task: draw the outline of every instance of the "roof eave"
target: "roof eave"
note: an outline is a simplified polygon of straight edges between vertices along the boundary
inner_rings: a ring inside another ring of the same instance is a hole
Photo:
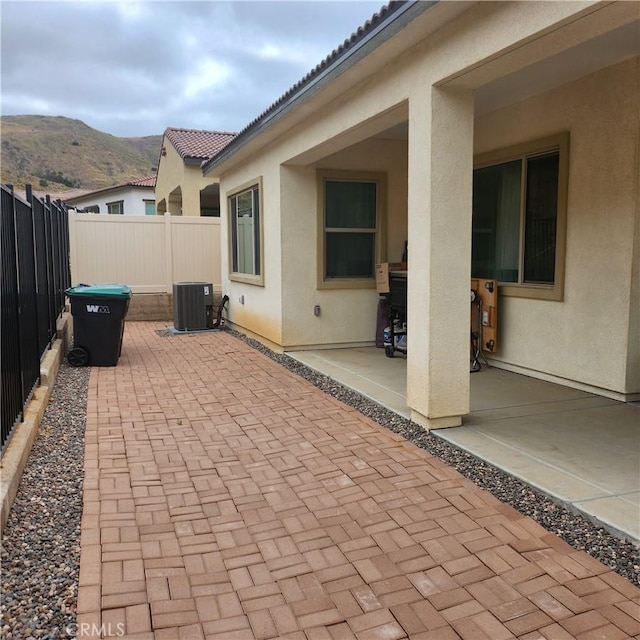
[[[116,185],[93,191],[90,191],[82,195],[76,196],[63,200],[66,204],[77,200],[82,200],[91,197],[105,194],[111,192],[123,191],[129,189],[146,189],[155,190],[155,186],[127,184],[123,184],[119,185]]]
[[[284,117],[303,101],[347,71],[379,46],[394,36],[413,20],[439,2],[441,0],[417,0],[407,2],[391,14],[362,38],[333,61],[324,69],[270,112],[260,119],[243,134],[241,133],[222,150],[202,166],[203,175],[206,175],[213,169],[221,165],[256,138],[276,122]]]

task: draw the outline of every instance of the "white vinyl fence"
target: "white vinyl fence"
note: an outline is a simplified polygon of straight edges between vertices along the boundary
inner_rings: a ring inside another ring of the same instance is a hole
[[[211,282],[215,291],[221,292],[220,239],[220,218],[170,216],[107,216],[69,212],[71,275],[72,284],[120,283],[129,285],[134,293],[172,293],[174,282],[193,281]]]

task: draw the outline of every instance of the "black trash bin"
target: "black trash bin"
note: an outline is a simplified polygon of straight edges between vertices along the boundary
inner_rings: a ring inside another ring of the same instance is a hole
[[[95,284],[93,285],[78,285],[65,291],[71,302],[71,312],[73,319],[74,346],[67,355],[68,362],[73,366],[116,366],[121,352],[125,319],[132,294],[131,289],[125,284]]]

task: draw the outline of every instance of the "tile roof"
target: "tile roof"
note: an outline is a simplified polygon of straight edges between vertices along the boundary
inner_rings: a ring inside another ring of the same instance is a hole
[[[134,187],[155,188],[156,184],[156,174],[152,174],[141,178],[131,180],[127,182],[110,186],[95,190],[78,190],[78,189],[60,192],[56,194],[56,197],[65,202],[78,199],[83,198],[89,195],[98,194],[118,189],[129,187]]]
[[[52,198],[59,199],[65,201],[76,198],[79,198],[89,194],[93,193],[93,191],[89,189],[68,189],[51,195]]]
[[[346,39],[313,69],[270,106],[259,116],[242,130],[239,135],[243,133],[247,129],[251,128],[253,124],[262,119],[313,79],[317,76],[335,61],[345,54],[358,42],[396,10],[406,3],[403,1],[392,1],[387,5],[382,6],[379,12],[375,14]]]
[[[228,132],[174,128],[170,127],[165,130],[165,136],[173,145],[183,159],[190,159],[207,160],[211,158],[229,143],[237,134]]]
[[[156,187],[156,182],[157,174],[151,174],[151,175],[128,182],[126,185],[127,186]]]
[[[230,152],[248,136],[262,121],[266,120],[297,95],[303,92],[307,86],[323,75],[330,67],[349,55],[356,46],[385,23],[403,7],[412,5],[423,0],[391,0],[369,19],[304,77],[294,85],[261,114],[241,130],[230,145]],[[213,163],[213,158],[210,162],[203,163],[204,168]]]

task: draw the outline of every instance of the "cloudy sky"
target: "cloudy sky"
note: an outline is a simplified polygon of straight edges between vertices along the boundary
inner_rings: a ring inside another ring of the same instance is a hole
[[[91,127],[119,136],[142,136],[162,133],[167,126],[214,130],[239,131],[287,91],[385,4],[382,0],[231,0],[166,1],[158,0],[131,2],[1,0],[1,115],[59,115],[82,120]]]

